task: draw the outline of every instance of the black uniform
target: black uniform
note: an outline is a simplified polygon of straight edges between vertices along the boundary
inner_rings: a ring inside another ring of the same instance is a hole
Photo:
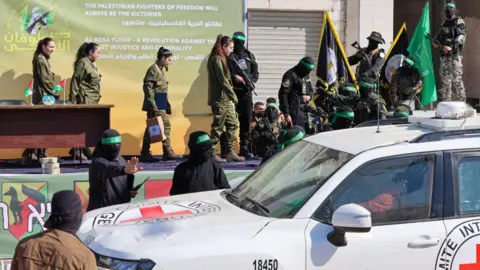
[[[250,147],[250,132],[251,114],[253,107],[252,93],[248,91],[245,84],[236,82],[235,75],[242,76],[237,68],[241,68],[253,83],[257,83],[259,76],[258,65],[253,54],[244,47],[245,41],[245,35],[241,32],[237,32],[233,34],[234,45],[234,50],[229,59],[229,67],[232,77],[233,88],[238,100],[237,108],[236,109],[239,116],[240,132],[240,154],[243,156],[248,156]],[[236,62],[233,61],[234,58]]]
[[[190,154],[188,159],[180,164],[175,168],[170,195],[176,195],[230,188],[227,178],[221,166],[216,161],[212,159],[213,148],[212,147],[212,141],[206,132],[197,131],[190,134],[189,142]]]
[[[111,129],[104,132],[103,137],[103,143],[99,142],[94,150],[93,157],[89,170],[89,178],[90,192],[89,203],[87,209],[89,211],[108,206],[126,203],[131,201],[130,191],[133,189],[134,175],[128,175],[125,173],[126,163],[125,159],[120,154],[120,143],[108,142],[108,139],[120,138],[120,134],[115,130]]]
[[[280,109],[285,117],[291,116],[293,126],[297,125],[305,127],[307,118],[300,108],[303,96],[312,96],[314,90],[311,84],[309,77],[310,72],[313,70],[314,64],[314,60],[310,57],[304,57],[296,66],[289,70],[283,75],[282,82],[279,92],[279,97]]]

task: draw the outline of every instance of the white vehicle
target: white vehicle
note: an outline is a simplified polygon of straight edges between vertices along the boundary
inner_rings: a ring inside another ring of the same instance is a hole
[[[255,171],[237,187],[231,190],[207,192],[149,200],[142,203],[123,204],[86,213],[78,236],[98,257],[99,266],[114,269],[147,269],[180,270],[210,269],[219,270],[275,270],[279,269],[298,270],[340,270],[362,269],[375,270],[434,269],[471,270],[480,268],[480,128],[480,117],[463,103],[439,103],[437,116],[462,119],[432,119],[433,113],[419,113],[409,118],[410,124],[386,126],[362,128],[323,133],[309,137],[287,148]]]

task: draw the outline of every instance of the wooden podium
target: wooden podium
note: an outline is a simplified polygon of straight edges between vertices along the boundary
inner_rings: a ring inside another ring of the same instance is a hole
[[[68,104],[64,105],[24,105],[0,106],[0,149],[15,148],[67,148],[94,147],[100,140],[104,131],[110,128],[110,110],[115,105],[87,105],[79,104],[77,105]]]

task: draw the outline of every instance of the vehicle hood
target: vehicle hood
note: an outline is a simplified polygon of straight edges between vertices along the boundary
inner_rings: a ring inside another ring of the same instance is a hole
[[[221,191],[212,191],[154,199],[104,208],[89,212],[84,215],[82,224],[77,234],[82,241],[97,254],[118,258],[131,259],[149,258],[154,254],[158,254],[159,250],[166,249],[170,250],[187,246],[200,248],[206,245],[211,246],[220,245],[226,241],[236,242],[247,241],[256,235],[272,219],[256,215],[237,207],[229,202],[221,195]]]

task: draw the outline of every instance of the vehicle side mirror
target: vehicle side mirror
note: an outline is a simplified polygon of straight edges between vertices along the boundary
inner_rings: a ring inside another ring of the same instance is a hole
[[[327,238],[329,242],[338,247],[342,247],[347,245],[347,241],[345,235],[346,232],[355,233],[365,233],[370,232],[371,228],[371,214],[368,210],[361,206],[356,204],[347,204],[338,208],[333,214],[332,219],[333,231],[328,234]]]

